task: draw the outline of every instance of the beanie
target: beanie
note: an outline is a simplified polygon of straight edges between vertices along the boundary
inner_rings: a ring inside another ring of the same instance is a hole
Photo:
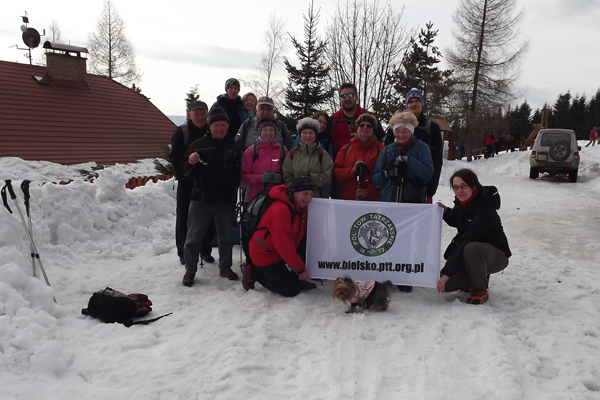
[[[278,127],[277,126],[276,121],[266,118],[259,121],[258,120],[258,125],[257,130],[259,134],[259,136],[261,132],[264,127],[269,126],[273,127],[276,131]]]
[[[241,88],[240,85],[239,81],[235,78],[229,78],[226,82],[225,87],[225,91],[227,91],[228,87],[232,85],[237,86],[239,90]]]
[[[371,123],[372,126],[374,130],[377,128],[378,123],[376,117],[371,114],[367,113],[361,115],[355,120],[355,124],[356,126],[360,125],[361,122],[365,121]]]
[[[216,106],[210,110],[208,118],[208,122],[209,126],[213,123],[219,121],[226,121],[229,125],[229,119],[227,114],[224,110],[223,108]]]
[[[408,103],[411,99],[416,98],[418,98],[421,102],[423,106],[425,105],[425,101],[423,95],[421,91],[415,88],[413,88],[407,93],[405,102],[407,107],[408,107]]]
[[[290,191],[293,193],[301,191],[309,190],[314,191],[314,185],[310,177],[307,173],[303,173],[294,178],[290,187]]]
[[[320,125],[319,121],[310,117],[305,117],[298,122],[296,128],[298,135],[300,135],[303,130],[307,129],[311,129],[317,134],[319,133]]]

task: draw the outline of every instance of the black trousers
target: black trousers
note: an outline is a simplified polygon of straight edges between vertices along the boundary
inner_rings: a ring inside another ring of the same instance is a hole
[[[251,271],[251,275],[252,279],[262,284],[266,288],[271,291],[286,297],[294,297],[299,294],[301,290],[298,275],[288,269],[284,261],[282,260],[278,263],[259,267],[252,264]]]
[[[188,182],[178,181],[176,211],[176,223],[175,234],[177,251],[178,257],[183,257],[183,250],[187,234],[187,223],[190,201],[193,188],[193,182]],[[216,228],[214,218],[202,239],[202,246],[201,255],[210,255],[212,251],[212,241],[216,233]]]

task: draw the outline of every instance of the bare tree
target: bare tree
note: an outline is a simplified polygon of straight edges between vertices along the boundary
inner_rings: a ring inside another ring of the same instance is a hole
[[[60,29],[56,20],[52,20],[49,26],[49,32],[48,36],[50,41],[53,42],[60,42],[62,38],[62,36],[61,38],[62,33]]]
[[[469,144],[477,141],[476,132],[480,135],[485,134],[485,128],[481,123],[481,116],[495,112],[516,97],[512,87],[519,74],[519,63],[528,46],[528,40],[519,43],[518,38],[520,34],[518,26],[524,16],[522,11],[515,13],[516,0],[461,0],[453,18],[458,28],[452,33],[457,42],[454,48],[448,51],[448,59],[455,72],[456,84],[456,98],[464,102],[455,110],[463,115],[465,122],[465,142],[467,146],[467,160],[471,162],[471,148]]]
[[[346,0],[342,3],[338,2],[337,7],[327,34],[329,45],[327,54],[331,69],[331,79],[334,87],[339,87],[342,83],[349,82],[357,86],[359,97],[363,108],[369,108],[374,99],[383,99],[391,92],[391,85],[386,84],[387,75],[391,73],[393,68],[401,63],[403,54],[408,47],[411,34],[402,23],[404,7],[398,13],[388,0],[382,8],[378,0],[371,1]],[[331,108],[336,109],[337,103]]]
[[[97,22],[96,32],[91,33],[88,38],[89,42],[90,61],[89,65],[92,72],[109,77],[127,86],[132,84],[141,80],[141,73],[137,67],[135,61],[135,54],[132,46],[125,34],[125,24],[117,12],[111,0],[105,0],[102,12]]]
[[[282,63],[283,54],[287,48],[288,42],[288,37],[285,28],[286,21],[282,18],[278,18],[276,13],[270,14],[268,28],[264,33],[266,48],[266,52],[263,56],[259,64],[254,67],[259,75],[252,75],[245,80],[251,89],[257,92],[258,96],[267,96],[273,98],[277,104],[281,104],[280,98],[283,94],[285,89],[284,84],[280,81],[275,79],[275,70],[278,65]]]

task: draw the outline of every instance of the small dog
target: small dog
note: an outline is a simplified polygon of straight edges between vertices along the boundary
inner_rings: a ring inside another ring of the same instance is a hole
[[[390,299],[389,286],[393,286],[389,280],[384,283],[376,282],[375,280],[358,283],[352,280],[348,275],[335,279],[333,287],[333,298],[350,304],[350,308],[345,313],[354,313],[357,306],[366,309],[373,309],[383,311],[387,310],[389,305]]]

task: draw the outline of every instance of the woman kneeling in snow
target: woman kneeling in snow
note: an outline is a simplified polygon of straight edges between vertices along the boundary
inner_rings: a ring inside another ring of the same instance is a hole
[[[444,209],[443,219],[449,225],[457,228],[458,232],[444,253],[446,262],[437,285],[438,292],[442,293],[460,290],[471,292],[466,303],[473,304],[481,304],[487,301],[489,297],[487,289],[490,275],[506,269],[511,252],[497,211],[500,207],[500,199],[498,191],[494,186],[483,187],[479,182],[476,174],[469,169],[460,169],[453,174],[450,179],[451,187],[455,194],[454,207],[450,209],[440,202],[436,203]]]

